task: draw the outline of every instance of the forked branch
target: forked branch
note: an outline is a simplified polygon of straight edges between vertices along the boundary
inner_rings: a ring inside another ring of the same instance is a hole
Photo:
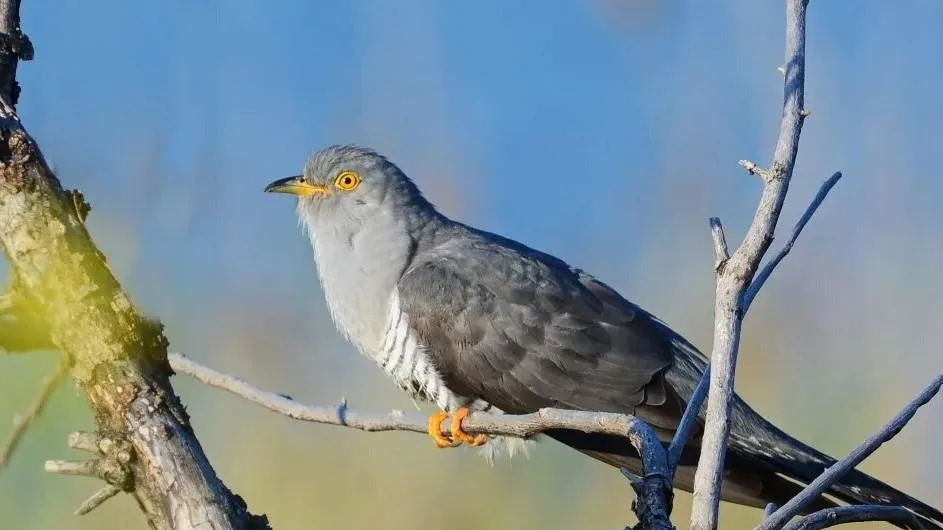
[[[741,244],[717,271],[714,314],[715,319],[706,420],[701,452],[694,482],[694,500],[690,526],[694,530],[713,530],[717,529],[721,488],[730,424],[730,411],[733,398],[735,373],[743,316],[746,309],[744,296],[772,240],[793,173],[801,130],[804,119],[805,27],[807,0],[786,0],[786,61],[783,111],[779,136],[772,162],[768,169],[760,169],[756,164],[748,162],[744,164],[749,172],[762,177],[763,191],[752,223]]]

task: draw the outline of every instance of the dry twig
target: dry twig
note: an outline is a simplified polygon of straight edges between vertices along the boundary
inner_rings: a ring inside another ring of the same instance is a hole
[[[742,310],[745,314],[760,290],[777,266],[792,249],[803,229],[822,203],[835,184],[842,178],[842,172],[836,172],[824,182],[808,207],[794,227],[789,239],[777,255],[764,266],[750,285],[743,297]]]
[[[925,527],[913,513],[900,506],[856,505],[824,509],[794,522],[782,528],[782,530],[817,530],[842,524],[871,521],[884,521],[906,525],[912,529],[921,529]]]
[[[172,368],[177,372],[191,376],[210,386],[222,389],[244,398],[263,407],[297,420],[323,424],[342,426],[371,432],[390,431],[427,432],[427,417],[418,413],[396,411],[386,414],[364,414],[350,411],[345,401],[334,407],[307,406],[281,394],[262,390],[237,377],[223,373],[203,365],[179,353],[169,353],[168,359]],[[532,414],[518,415],[500,415],[478,412],[471,413],[463,420],[462,427],[469,432],[527,438],[548,430],[565,428],[586,432],[607,434],[628,437],[630,432],[638,429],[635,425],[640,421],[630,415],[613,413],[577,411],[546,408]],[[440,427],[442,434],[449,434],[451,418],[446,418]]]

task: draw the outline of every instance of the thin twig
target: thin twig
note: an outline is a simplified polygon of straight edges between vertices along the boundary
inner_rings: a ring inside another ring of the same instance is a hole
[[[71,448],[87,452],[98,455],[104,455],[108,446],[103,446],[103,440],[101,436],[92,432],[79,431],[70,433],[68,440],[68,444]],[[113,442],[108,441],[109,445],[113,445]]]
[[[97,460],[70,461],[71,460],[47,460],[44,464],[44,470],[49,473],[65,475],[89,477],[94,478],[100,478],[101,474],[99,468]]]
[[[668,449],[669,472],[671,477],[674,477],[675,472],[685,446],[690,436],[690,432],[699,417],[699,413],[707,394],[710,377],[710,367],[708,366],[698,383],[689,401],[673,438]]]
[[[64,356],[54,372],[45,378],[39,394],[27,411],[15,418],[13,430],[0,452],[0,470],[4,467],[22,440],[31,424],[43,411],[50,397],[68,374],[69,366],[68,361]]]
[[[809,206],[794,227],[789,239],[777,255],[758,273],[745,294],[743,300],[743,312],[746,313],[758,293],[775,269],[791,250],[805,226],[817,210],[833,187],[842,177],[842,172],[837,172],[825,181]]]
[[[730,427],[730,410],[734,394],[734,381],[744,307],[743,296],[772,240],[793,173],[804,116],[805,34],[806,0],[786,0],[786,69],[782,118],[773,160],[768,170],[759,171],[755,164],[745,166],[749,171],[763,176],[764,188],[753,221],[742,242],[717,276],[715,300],[715,320],[710,382],[702,448],[695,476],[691,526],[692,530],[713,530],[717,529],[724,464]]]
[[[930,401],[939,391],[943,383],[943,375],[939,375],[912,401],[899,413],[877,432],[871,436],[840,461],[832,465],[794,497],[757,526],[755,530],[772,530],[778,528],[797,515],[806,507],[851,470],[886,442],[898,434],[913,417],[918,409]]]
[[[770,174],[767,170],[760,168],[756,163],[749,160],[740,160],[739,163],[749,174],[758,176],[762,179],[764,183],[768,183],[772,178]]]
[[[167,357],[172,368],[177,372],[189,375],[208,385],[228,391],[264,407],[294,419],[324,424],[342,426],[373,432],[380,431],[403,431],[427,433],[427,417],[420,414],[397,411],[387,414],[362,414],[348,410],[346,403],[336,407],[320,407],[303,405],[283,395],[262,390],[234,376],[220,372],[196,362],[179,353],[170,353]],[[591,433],[597,433],[626,436],[640,420],[626,414],[591,412],[544,408],[534,413],[521,415],[499,415],[477,412],[470,413],[462,422],[462,428],[471,433],[512,436],[526,438],[551,429],[568,429]],[[451,416],[440,425],[442,434],[449,434]]]
[[[715,259],[714,264],[714,270],[719,273],[729,259],[729,253],[724,231],[723,227],[719,218],[712,216],[709,220],[714,248]]]
[[[98,491],[83,502],[75,511],[75,515],[85,515],[93,510],[122,491],[119,487],[110,484],[103,487]]]
[[[885,521],[897,524],[903,524],[912,529],[920,529],[925,527],[915,514],[900,506],[864,505],[855,505],[830,508],[819,511],[785,526],[782,530],[819,530],[823,528],[849,523],[871,521]]]

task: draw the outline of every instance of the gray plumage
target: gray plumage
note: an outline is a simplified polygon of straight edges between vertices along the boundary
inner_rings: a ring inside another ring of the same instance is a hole
[[[277,181],[266,190],[300,194],[297,213],[312,242],[318,273],[331,315],[341,333],[365,355],[375,360],[393,381],[412,396],[429,401],[449,412],[461,407],[507,413],[528,413],[546,407],[634,414],[652,425],[664,441],[669,441],[707,361],[700,352],[662,322],[592,276],[556,258],[506,238],[459,223],[437,211],[398,167],[374,151],[350,146],[332,146],[311,157],[302,175]],[[769,423],[737,397],[734,405],[724,487],[724,500],[757,507],[785,502],[835,460],[798,441]],[[928,519],[943,523],[942,513],[860,472],[852,472],[828,493],[849,503],[901,504]],[[622,438],[561,430],[546,434],[605,463],[641,472],[637,452]],[[675,485],[691,492],[700,439],[700,424],[685,449]],[[346,192],[338,177],[351,171],[358,185]],[[816,508],[834,503],[824,497]]]

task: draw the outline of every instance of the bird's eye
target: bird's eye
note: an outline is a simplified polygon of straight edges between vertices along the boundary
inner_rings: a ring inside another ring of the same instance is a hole
[[[355,172],[349,171],[342,171],[336,178],[334,182],[335,187],[342,191],[352,191],[360,185],[361,179]]]

